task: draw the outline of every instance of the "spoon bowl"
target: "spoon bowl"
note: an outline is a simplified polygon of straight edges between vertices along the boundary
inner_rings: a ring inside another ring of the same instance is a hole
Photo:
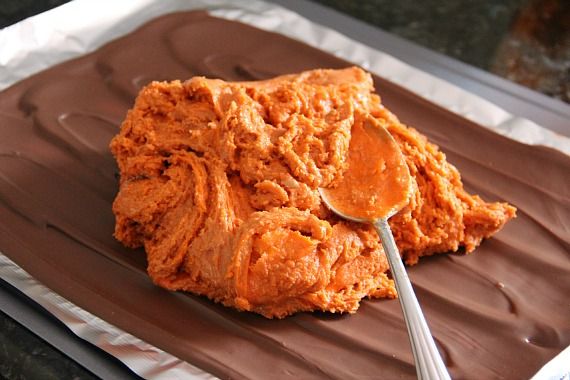
[[[378,233],[395,283],[408,332],[415,362],[418,379],[451,379],[439,353],[422,312],[403,264],[387,220],[408,204],[413,193],[412,179],[407,165],[397,143],[383,125],[371,116],[361,122],[357,122],[353,127],[348,158],[348,168],[344,176],[333,188],[318,188],[322,199],[330,210],[341,217],[352,221],[372,224]]]

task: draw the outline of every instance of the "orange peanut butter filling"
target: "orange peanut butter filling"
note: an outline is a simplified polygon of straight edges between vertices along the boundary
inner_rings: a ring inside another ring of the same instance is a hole
[[[348,156],[348,167],[334,187],[322,189],[321,196],[328,201],[328,205],[350,219],[365,222],[373,222],[378,219],[388,218],[407,205],[412,194],[411,180],[408,167],[402,156],[398,145],[380,122],[371,116],[364,122],[354,124],[351,133]]]
[[[389,220],[396,241],[406,263],[415,264],[421,256],[456,251],[462,246],[469,253],[485,238],[489,237],[515,216],[515,208],[505,203],[488,203],[464,190],[457,169],[447,162],[444,154],[417,131],[404,125],[381,104],[379,96],[374,93],[371,76],[357,67],[340,70],[316,70],[255,82],[232,82],[196,77],[184,82],[154,82],[143,88],[110,146],[120,168],[120,189],[113,206],[116,219],[115,237],[130,248],[144,246],[148,261],[148,273],[155,283],[167,289],[189,291],[239,309],[256,312],[268,317],[283,317],[299,311],[355,312],[363,297],[394,298],[396,294],[392,280],[387,276],[388,266],[376,233],[370,226],[339,220],[322,203],[317,188],[334,188],[349,172],[349,148],[366,142],[351,141],[352,133],[371,123],[378,123],[387,128],[399,145],[413,179],[414,192],[407,207]],[[357,149],[369,150],[375,147],[363,146]]]

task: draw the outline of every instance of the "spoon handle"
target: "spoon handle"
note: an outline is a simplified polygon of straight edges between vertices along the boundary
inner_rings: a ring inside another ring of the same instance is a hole
[[[403,314],[407,327],[416,367],[418,379],[423,380],[450,379],[449,374],[438,351],[412,287],[411,283],[405,269],[388,223],[386,218],[382,218],[375,221],[374,225],[379,236],[380,236],[382,245],[386,254],[398,294]]]

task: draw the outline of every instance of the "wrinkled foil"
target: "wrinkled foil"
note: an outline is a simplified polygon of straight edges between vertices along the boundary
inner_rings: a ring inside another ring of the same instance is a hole
[[[95,50],[107,42],[130,32],[151,19],[164,14],[185,10],[204,9],[214,16],[242,22],[266,30],[279,33],[298,40],[354,63],[425,98],[431,102],[505,136],[526,144],[547,146],[570,155],[570,139],[538,125],[532,121],[515,116],[487,101],[452,84],[415,68],[387,54],[354,41],[335,31],[319,25],[285,8],[260,1],[216,0],[147,0],[117,1],[102,5],[97,0],[76,0],[64,5],[0,30],[0,90],[58,63]],[[61,321],[77,335],[111,354],[140,376],[147,379],[213,379],[213,376],[129,334],[71,303],[36,280],[0,252],[0,276],[42,306]],[[532,380],[558,379],[570,380],[570,346],[539,370]]]

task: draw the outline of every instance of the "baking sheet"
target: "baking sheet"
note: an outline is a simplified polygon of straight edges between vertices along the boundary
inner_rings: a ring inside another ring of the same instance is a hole
[[[448,83],[420,71],[386,54],[372,50],[337,33],[315,24],[288,10],[263,2],[211,1],[137,1],[106,5],[104,9],[96,2],[88,0],[77,0],[62,7],[0,31],[0,87],[4,88],[15,82],[56,63],[96,49],[107,41],[132,30],[146,21],[159,15],[179,10],[206,8],[215,16],[244,22],[263,29],[279,32],[351,61],[424,97],[453,112],[522,142],[548,146],[570,154],[569,139],[549,131],[527,120],[516,118],[490,103]],[[137,373],[146,378],[209,378],[202,371],[165,353],[116,328],[71,304],[37,282],[4,256],[0,256],[0,271],[2,277],[42,305],[65,323],[79,336],[97,345],[118,358]]]

